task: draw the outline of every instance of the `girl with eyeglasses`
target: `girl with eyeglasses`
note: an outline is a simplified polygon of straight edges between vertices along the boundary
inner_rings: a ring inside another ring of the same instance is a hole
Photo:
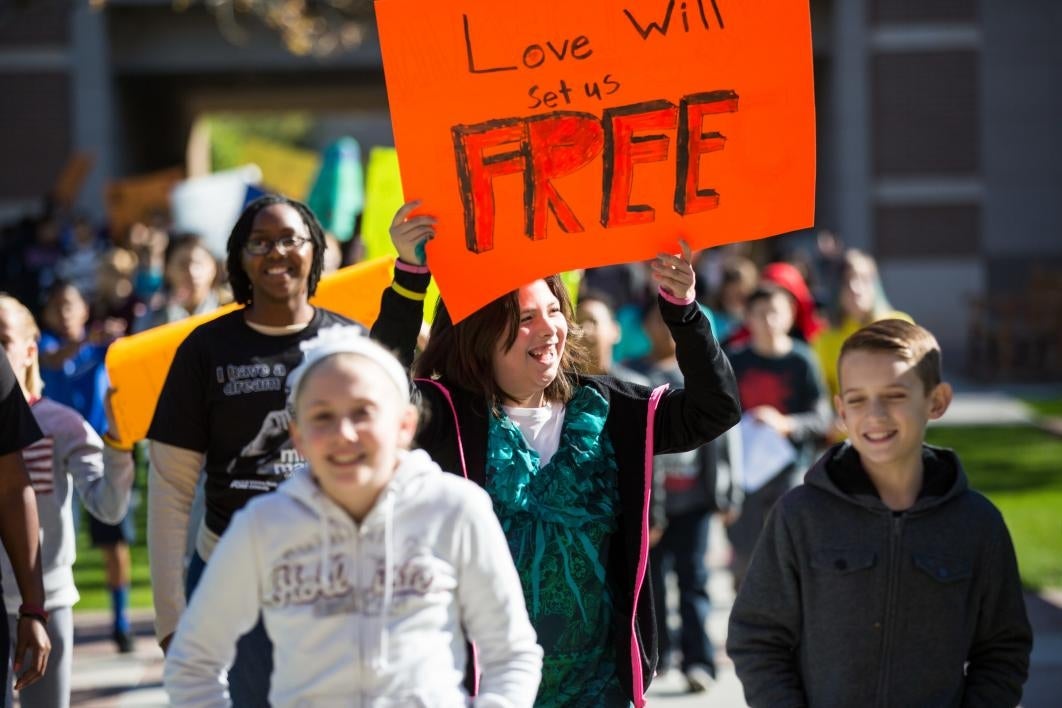
[[[197,327],[179,347],[169,371],[148,433],[150,466],[148,536],[158,641],[164,650],[214,548],[235,513],[255,496],[272,491],[305,463],[289,439],[285,389],[286,376],[302,361],[301,343],[315,337],[322,328],[351,322],[341,315],[309,304],[322,272],[326,237],[317,219],[304,204],[278,195],[266,195],[246,206],[228,239],[226,264],[234,299],[245,307]],[[272,662],[272,646],[260,622],[238,642],[236,658],[228,677],[233,706],[267,706]],[[205,470],[205,517],[197,532],[196,548],[184,577],[184,551],[194,493],[200,470]]]

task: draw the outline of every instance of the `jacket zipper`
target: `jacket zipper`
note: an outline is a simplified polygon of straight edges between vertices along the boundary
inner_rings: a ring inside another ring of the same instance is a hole
[[[900,562],[900,550],[904,518],[902,514],[891,517],[888,550],[888,572],[887,589],[883,620],[883,633],[876,705],[885,708],[889,707],[888,692],[891,670],[891,644],[899,593],[898,582],[898,570]]]

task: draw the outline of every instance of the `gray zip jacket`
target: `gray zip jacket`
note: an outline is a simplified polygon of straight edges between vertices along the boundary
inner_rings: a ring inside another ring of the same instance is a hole
[[[923,446],[925,479],[919,499],[907,512],[892,512],[880,500],[852,447],[846,443],[831,448],[807,473],[805,484],[790,491],[772,511],[731,614],[726,651],[732,658],[752,708],[890,706],[1003,708],[1018,705],[1027,675],[1032,643],[1013,546],[1000,513],[985,497],[970,489],[956,454],[949,450]]]

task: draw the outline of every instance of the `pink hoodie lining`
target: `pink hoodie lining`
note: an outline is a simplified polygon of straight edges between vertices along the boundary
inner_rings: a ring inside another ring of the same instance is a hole
[[[645,704],[645,684],[642,670],[641,653],[636,632],[637,609],[641,591],[644,581],[648,558],[649,516],[654,448],[654,434],[655,414],[661,398],[668,388],[666,383],[653,390],[648,402],[644,467],[644,483],[641,543],[635,581],[630,628],[631,637],[630,641],[632,677],[633,681],[632,691],[636,708],[642,708]]]
[[[447,402],[453,415],[459,455],[463,476],[467,481],[468,475],[460,429],[460,422],[450,393],[446,387],[437,381],[427,378],[416,378],[415,383],[429,383],[437,387],[443,395]],[[482,673],[480,669],[477,646],[471,640],[469,644],[471,648],[473,667],[473,695],[478,695]]]

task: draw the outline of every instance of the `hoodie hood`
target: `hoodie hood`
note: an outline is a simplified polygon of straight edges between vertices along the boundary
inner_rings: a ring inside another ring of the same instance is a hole
[[[808,486],[817,488],[859,506],[878,513],[894,513],[882,501],[861,463],[858,453],[850,442],[843,442],[833,446],[825,452],[806,474],[804,481]],[[917,514],[939,506],[959,496],[968,489],[968,481],[958,457],[952,450],[923,444],[922,452],[924,475],[922,488],[914,505],[904,513]]]
[[[806,282],[798,269],[789,263],[779,262],[766,264],[761,273],[761,280],[780,286],[792,295],[797,305],[794,315],[794,325],[801,332],[806,342],[811,342],[819,332],[825,329],[825,324],[815,311],[815,302]]]

